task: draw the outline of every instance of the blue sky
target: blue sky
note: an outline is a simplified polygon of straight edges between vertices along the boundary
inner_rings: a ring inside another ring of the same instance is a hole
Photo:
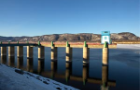
[[[131,32],[139,36],[140,36],[140,34],[139,29],[140,31],[139,22],[139,0],[0,0],[0,36],[33,36],[40,35],[53,34],[74,33],[72,34],[81,33],[88,33],[101,34],[101,31],[108,31],[108,29],[111,33],[130,32]]]

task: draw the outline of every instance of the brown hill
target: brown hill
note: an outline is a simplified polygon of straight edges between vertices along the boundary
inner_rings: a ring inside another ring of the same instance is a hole
[[[81,34],[60,34],[46,35],[38,36],[30,37],[26,36],[22,37],[6,37],[0,36],[0,41],[20,41],[24,42],[22,41],[28,41],[26,40],[31,41],[64,41],[79,42],[85,41],[94,42],[100,42],[101,38],[101,35],[99,34],[83,33],[79,33]],[[127,32],[123,32],[121,33],[112,33],[111,36],[112,41],[140,41],[140,37],[139,37],[132,33]]]

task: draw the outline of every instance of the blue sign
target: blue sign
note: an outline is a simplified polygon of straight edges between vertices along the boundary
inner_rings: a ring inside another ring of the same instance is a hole
[[[101,44],[105,44],[103,43],[108,42],[108,44],[111,44],[110,33],[110,31],[102,31],[101,34]]]

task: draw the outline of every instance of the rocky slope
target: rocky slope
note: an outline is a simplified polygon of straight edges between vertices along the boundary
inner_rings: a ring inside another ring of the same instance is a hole
[[[38,36],[30,37],[26,36],[20,37],[8,37],[0,36],[0,41],[18,41],[23,42],[28,40],[29,41],[66,41],[79,42],[86,41],[84,40],[91,42],[100,42],[101,39],[101,35],[99,34],[85,33],[82,33],[78,34],[60,34],[46,35]],[[121,33],[112,33],[111,36],[112,41],[140,41],[140,37],[139,37],[132,33],[127,32],[123,32]]]

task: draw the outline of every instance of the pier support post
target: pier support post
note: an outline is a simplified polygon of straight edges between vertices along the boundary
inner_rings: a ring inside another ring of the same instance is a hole
[[[102,52],[102,64],[104,65],[108,65],[108,44],[109,43],[105,42],[104,45]]]
[[[17,68],[21,69],[23,66],[23,57],[18,57],[17,60]]]
[[[85,65],[87,66],[83,66],[83,84],[85,85],[87,81],[89,74],[89,65]]]
[[[89,49],[86,43],[86,41],[84,42],[83,51],[83,65],[90,63],[89,62]]]
[[[14,46],[9,46],[8,49],[8,56],[14,56],[15,50]]]
[[[71,62],[72,60],[72,49],[68,43],[68,40],[66,43],[66,62]]]
[[[1,47],[1,56],[4,55],[8,54],[7,53],[7,47]]]
[[[17,46],[17,57],[23,57],[23,46]]]
[[[51,60],[57,60],[57,47],[54,46],[53,42],[51,42]]]
[[[39,46],[38,49],[38,59],[44,59],[44,48],[45,50],[44,46]]]
[[[29,46],[27,46],[27,58],[33,58],[33,47]]]

